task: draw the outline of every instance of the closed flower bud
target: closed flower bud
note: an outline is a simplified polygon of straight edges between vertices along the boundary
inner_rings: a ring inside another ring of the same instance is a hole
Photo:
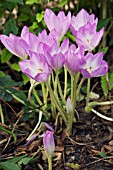
[[[48,157],[52,157],[52,153],[53,154],[55,150],[55,146],[54,139],[53,135],[51,131],[46,131],[45,135],[44,133],[43,141],[44,149],[47,154]]]

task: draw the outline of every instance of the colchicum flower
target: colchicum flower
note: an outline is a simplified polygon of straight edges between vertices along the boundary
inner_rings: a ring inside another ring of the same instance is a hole
[[[96,24],[97,26],[98,18],[95,19],[95,15],[93,14],[89,15],[86,10],[82,9],[76,16],[77,17],[73,16],[72,17],[70,27],[72,33],[76,38],[76,35],[79,30],[79,28],[80,28],[88,23],[90,23],[92,26],[92,24]]]
[[[43,49],[43,45],[44,43],[48,45],[48,46],[52,46],[52,45],[54,42],[54,40],[51,36],[47,35],[47,34],[46,30],[44,30],[36,36],[35,34],[31,33],[29,33],[29,30],[25,25],[24,29],[23,27],[22,36],[26,38],[20,40],[20,43],[24,49],[25,49],[28,54],[30,53],[30,51],[42,54],[44,54]]]
[[[48,64],[44,56],[42,55],[44,54],[39,54],[32,52],[30,54],[30,59],[28,60],[24,60],[19,62],[19,64],[21,71],[29,77],[38,82],[43,82],[47,81],[48,78],[52,70],[50,66]]]
[[[12,34],[10,34],[9,37],[5,35],[0,35],[0,39],[3,44],[6,48],[7,49],[13,54],[23,59],[26,59],[28,55],[27,53],[20,43],[20,40],[23,39],[22,34],[21,37],[18,37]]]
[[[58,45],[57,41],[54,41],[53,45],[50,47],[45,44],[44,45],[44,53],[49,65],[55,70],[57,70],[57,71],[64,65],[65,61],[65,56],[68,50],[69,46],[69,39],[65,39],[62,43],[60,47]]]
[[[55,38],[56,38],[59,43],[67,31],[70,25],[71,19],[71,14],[69,11],[66,17],[63,11],[61,11],[59,12],[57,16],[56,16],[54,12],[49,9],[46,9],[45,12],[44,16],[44,20],[50,32],[50,36],[51,35]]]
[[[93,25],[89,23],[88,22],[85,26],[81,27],[77,33],[76,40],[76,41],[79,47],[80,46],[84,46],[84,50],[87,51],[92,51],[99,43],[102,37],[104,32],[104,28],[103,28],[98,32],[96,32],[96,24],[93,24]]]
[[[84,48],[83,47],[75,48],[77,47],[73,44],[72,44],[69,49],[65,56],[66,56],[66,59],[65,64],[67,69],[73,73],[76,74],[80,71],[80,68],[81,64],[85,63],[84,62],[84,58],[83,60],[84,54]]]
[[[55,146],[54,139],[53,135],[51,131],[46,131],[46,132],[43,137],[43,141],[44,149],[47,154],[47,156],[51,158],[55,150]]]
[[[99,77],[105,75],[108,71],[108,64],[107,62],[103,60],[103,54],[104,53],[100,52],[94,55],[90,52],[85,56],[84,57],[85,62],[81,67],[81,71],[80,71],[84,78]]]

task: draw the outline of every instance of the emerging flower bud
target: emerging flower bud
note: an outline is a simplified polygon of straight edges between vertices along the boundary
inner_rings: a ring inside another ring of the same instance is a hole
[[[52,157],[53,152],[54,154],[55,146],[54,139],[53,135],[51,131],[46,131],[45,135],[44,133],[43,141],[44,149],[47,154],[48,157]]]
[[[71,101],[69,97],[67,99],[66,106],[66,110],[68,114],[72,113],[73,109]]]

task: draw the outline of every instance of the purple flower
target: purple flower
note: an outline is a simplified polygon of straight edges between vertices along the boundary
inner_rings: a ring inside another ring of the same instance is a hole
[[[20,42],[20,43],[24,49],[25,49],[28,54],[30,53],[30,51],[42,54],[44,53],[43,50],[43,44],[45,43],[49,46],[51,46],[53,44],[54,40],[51,36],[47,35],[47,34],[46,30],[44,30],[36,36],[35,34],[31,33],[29,33],[29,31],[27,27],[24,27],[23,31],[24,30],[23,32],[22,30],[22,36],[26,38],[21,39]]]
[[[87,51],[92,51],[99,43],[102,37],[104,32],[104,28],[103,28],[98,32],[96,32],[96,24],[91,25],[90,23],[87,23],[85,26],[81,27],[77,33],[76,40],[77,44],[80,46],[84,46],[84,50],[86,51],[89,50]]]
[[[100,52],[94,55],[90,52],[85,56],[84,57],[85,62],[82,66],[81,64],[81,75],[82,73],[83,77],[88,78],[95,77],[99,77],[105,75],[108,71],[108,64],[107,62],[103,60],[103,54],[104,53]]]
[[[82,46],[78,48],[75,48],[77,47],[73,44],[72,44],[69,49],[66,55],[66,60],[65,64],[68,70],[75,74],[76,74],[80,71],[80,67],[82,63],[83,65],[84,62],[84,58],[83,60],[84,54],[84,48]]]
[[[55,150],[55,146],[54,139],[53,135],[51,131],[46,131],[46,132],[43,137],[43,141],[44,149],[47,154],[48,157],[52,157],[52,153],[53,154]]]
[[[20,68],[23,73],[24,73],[29,77],[33,79],[38,82],[43,82],[47,81],[48,78],[52,70],[50,66],[48,64],[45,58],[42,54],[39,54],[32,52],[30,54],[30,59],[28,60],[24,60],[20,62],[19,63]]]
[[[44,53],[49,65],[55,70],[57,70],[57,71],[64,65],[65,61],[65,57],[67,50],[68,52],[69,44],[69,40],[67,39],[65,39],[62,43],[60,47],[58,45],[57,41],[54,41],[53,45],[50,47],[45,44],[44,45]]]
[[[60,11],[57,16],[56,16],[54,12],[49,9],[46,9],[45,12],[44,16],[44,20],[49,30],[51,35],[56,38],[58,42],[60,42],[67,31],[70,25],[71,19],[71,14],[69,11],[67,16],[66,17],[63,11]]]
[[[93,14],[89,15],[86,10],[82,9],[77,15],[76,17],[74,16],[72,17],[71,22],[70,28],[74,36],[76,36],[77,32],[79,29],[80,28],[88,23],[92,24],[96,24],[97,26],[98,18],[95,19],[95,15]]]
[[[4,46],[13,54],[23,59],[26,59],[28,55],[27,53],[20,43],[20,39],[21,41],[22,37],[16,37],[15,35],[11,34],[10,33],[9,37],[5,35],[0,35],[0,39]]]

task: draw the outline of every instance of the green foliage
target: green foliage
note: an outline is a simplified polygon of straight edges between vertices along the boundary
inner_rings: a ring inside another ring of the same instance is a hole
[[[113,82],[113,73],[109,72],[108,75],[109,82],[108,83],[107,83],[106,79],[106,75],[101,77],[101,85],[104,95],[107,96],[108,94],[108,90],[112,90],[113,88],[112,84]],[[108,86],[110,86],[110,89],[108,89],[109,87]],[[109,85],[107,84],[109,83]]]
[[[30,80],[29,77],[28,77],[24,74],[22,72],[22,76],[23,80],[25,86],[29,81]]]
[[[58,5],[59,8],[65,5],[68,1],[69,0],[61,0],[59,4]]]
[[[0,78],[0,99],[3,99],[7,101],[11,101],[12,99],[12,94],[14,93],[16,96],[25,101],[27,100],[25,94],[22,92],[18,91],[12,87],[17,86],[18,86],[22,84],[24,82],[15,82],[14,79],[13,81],[9,75],[5,75],[7,76],[4,76]]]
[[[14,70],[19,72],[20,70],[20,68],[18,64],[16,63],[15,63],[11,65],[11,68]]]
[[[106,54],[108,50],[108,47],[106,47],[101,49],[97,52],[104,52],[102,53]]]
[[[3,162],[0,162],[0,167],[4,170],[21,170],[21,166],[22,164],[27,165],[31,159],[31,157],[26,156],[28,155],[22,155],[24,156],[20,156],[16,157],[16,156],[11,159],[8,160]]]
[[[0,125],[0,130],[1,130],[7,133],[8,134],[12,135],[14,139],[14,143],[16,143],[17,139],[16,135],[12,132],[8,130],[1,126]]]
[[[13,20],[9,20],[7,21],[6,21],[4,34],[9,35],[12,31],[13,34],[17,35],[18,31],[18,28],[15,21]]]
[[[102,158],[106,158],[107,156],[105,153],[101,152],[99,154]]]
[[[18,3],[22,5],[24,4],[23,1],[24,0],[5,0],[7,1],[15,3]]]
[[[39,22],[37,23],[41,22],[44,17],[44,11],[40,12],[42,13],[37,13],[36,18],[36,20]]]
[[[1,58],[1,62],[4,63],[5,63],[11,59],[12,55],[8,50],[4,48],[2,51]]]
[[[40,0],[27,0],[26,3],[28,5],[30,5],[36,3],[40,3],[42,1]]]
[[[98,21],[97,30],[98,31],[102,29],[102,27],[107,28],[108,25],[110,21],[110,18],[105,18],[107,19],[102,19]]]

